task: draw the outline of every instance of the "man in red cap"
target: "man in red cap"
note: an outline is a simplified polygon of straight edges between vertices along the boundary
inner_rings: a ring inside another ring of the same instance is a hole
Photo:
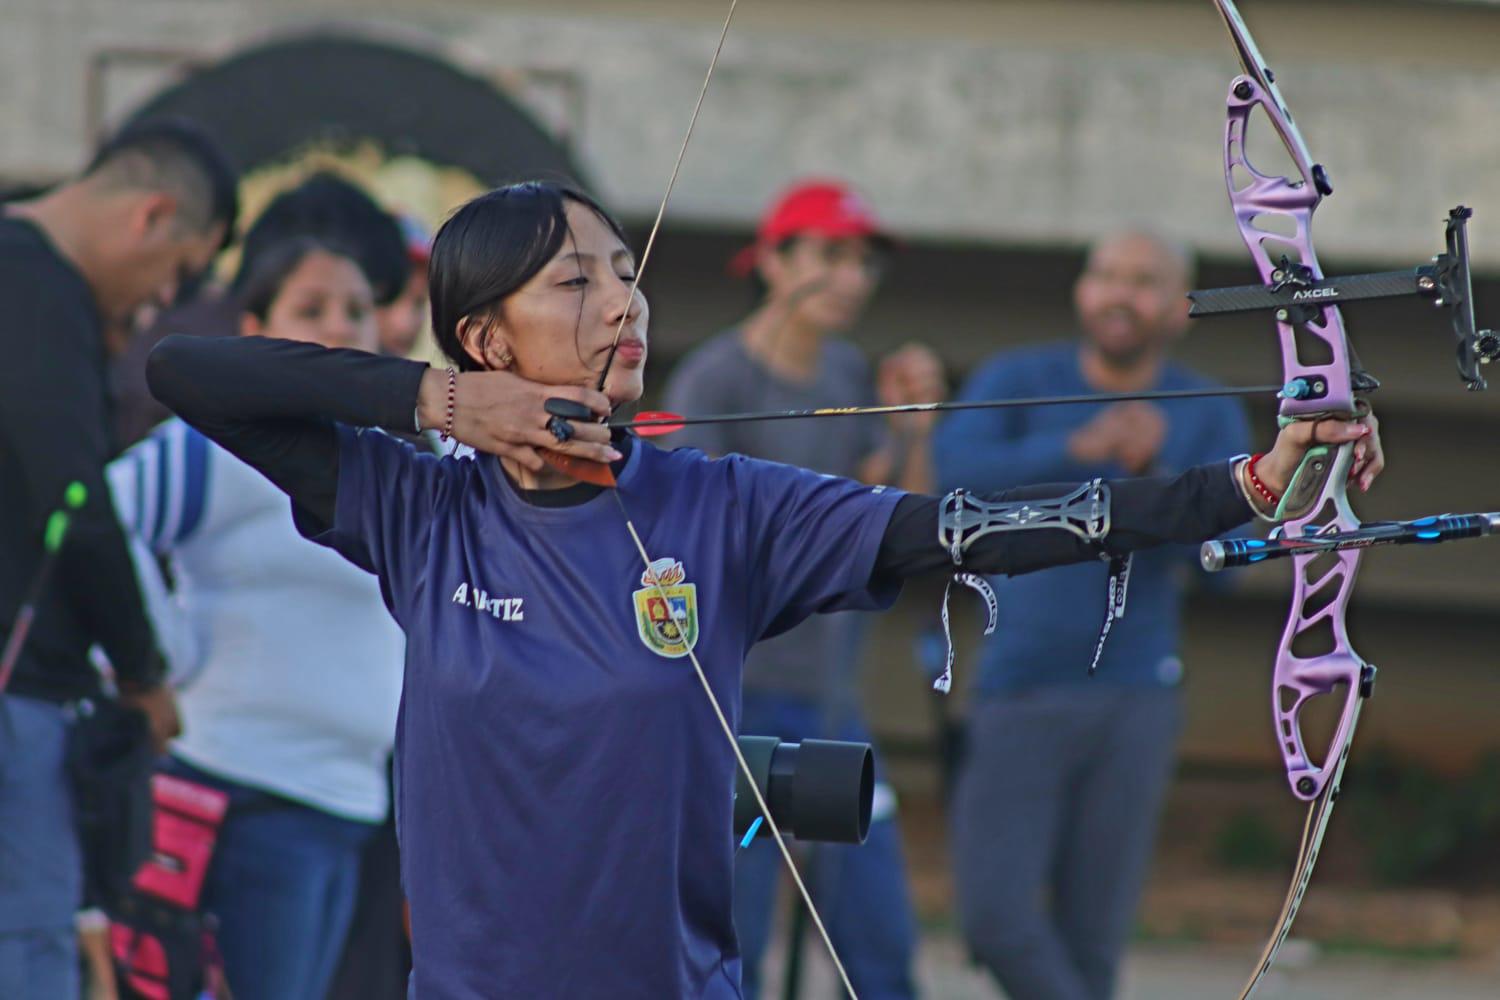
[[[757,282],[760,303],[740,324],[705,343],[681,362],[668,385],[665,405],[674,412],[693,413],[929,402],[943,398],[946,388],[941,362],[928,347],[911,343],[882,360],[874,372],[860,350],[842,337],[858,322],[879,284],[893,241],[862,197],[842,182],[819,180],[794,185],[775,202],[760,223],[754,243],[731,260],[731,271]],[[915,931],[890,788],[877,786],[875,816],[867,843],[859,847],[821,845],[811,863],[813,890],[860,997],[893,998],[914,996],[911,972]],[[752,649],[745,668],[742,731],[801,738],[869,739],[858,698],[858,650],[865,620],[855,614],[821,615]],[[811,424],[755,423],[688,427],[671,441],[715,454],[734,452],[922,492],[932,485],[929,441],[934,421],[931,414],[903,414],[888,418],[854,417]],[[737,874],[735,910],[746,998],[758,996],[760,959],[767,943],[779,876],[776,849],[765,842],[743,850]]]

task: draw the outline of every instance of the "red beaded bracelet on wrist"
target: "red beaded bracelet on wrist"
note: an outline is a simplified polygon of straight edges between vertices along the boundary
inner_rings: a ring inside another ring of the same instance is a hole
[[[448,383],[447,388],[446,417],[444,427],[440,435],[441,441],[445,443],[452,437],[456,398],[456,370],[450,367],[446,369]]]
[[[1265,453],[1259,453],[1252,456],[1246,466],[1247,477],[1256,493],[1273,509],[1277,508],[1283,498],[1266,486],[1256,473],[1256,467],[1259,460],[1265,457]]]

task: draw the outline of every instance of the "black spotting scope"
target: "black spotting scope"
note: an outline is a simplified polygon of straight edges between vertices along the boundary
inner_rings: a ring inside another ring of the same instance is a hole
[[[802,841],[859,844],[865,841],[871,821],[874,785],[873,754],[870,744],[806,739],[799,743],[785,742],[770,736],[738,736],[739,746],[781,832]],[[737,777],[734,811],[735,839],[743,838],[761,812],[743,771]]]

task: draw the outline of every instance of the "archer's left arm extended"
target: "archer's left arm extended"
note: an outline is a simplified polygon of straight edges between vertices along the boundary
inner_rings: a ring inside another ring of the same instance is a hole
[[[1169,543],[1195,543],[1217,536],[1249,520],[1253,512],[1234,478],[1235,463],[1223,461],[1192,468],[1175,477],[1153,477],[1084,484],[1044,484],[979,495],[956,491],[944,497],[909,495],[900,501],[885,532],[874,574],[905,577],[933,571],[956,570],[987,575],[1016,575],[1067,564],[1098,561]]]
[[[1016,575],[1065,564],[1126,557],[1137,550],[1175,543],[1200,543],[1236,528],[1257,514],[1265,517],[1277,509],[1276,501],[1302,473],[1303,459],[1317,448],[1354,441],[1356,454],[1350,477],[1365,489],[1384,468],[1375,418],[1370,413],[1355,421],[1328,420],[1294,423],[1282,429],[1273,448],[1257,465],[1261,487],[1271,490],[1275,500],[1256,495],[1244,457],[1192,467],[1178,476],[1135,478],[1087,483],[1037,485],[981,495],[956,490],[943,497],[912,495],[898,503],[882,543],[874,574],[903,577],[940,569],[987,575]]]

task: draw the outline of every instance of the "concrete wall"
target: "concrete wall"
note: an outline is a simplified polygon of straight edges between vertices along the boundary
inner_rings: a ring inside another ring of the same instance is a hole
[[[896,224],[916,237],[1065,246],[1141,218],[1208,251],[1239,252],[1224,204],[1219,151],[1223,96],[1238,64],[1210,3],[1108,0],[926,0],[915,4],[876,0],[744,0],[677,191],[673,218],[713,225],[748,221],[786,176],[833,170],[858,179]],[[103,87],[114,110],[163,77],[169,53],[208,58],[280,30],[326,22],[395,34],[489,73],[538,68],[563,71],[578,81],[577,147],[614,204],[637,218],[654,213],[727,5],[716,2],[612,0],[507,3],[419,0],[308,3],[285,0],[4,0],[5,26],[0,43],[0,175],[53,176],[78,164],[88,145],[89,66],[104,53],[154,50],[163,61],[112,65]],[[1334,252],[1394,260],[1432,252],[1436,221],[1459,200],[1496,208],[1496,225],[1476,225],[1475,249],[1491,267],[1500,267],[1500,134],[1490,123],[1500,102],[1500,10],[1452,3],[1247,3],[1245,7],[1315,152],[1332,170],[1339,194],[1325,209],[1318,245]]]

